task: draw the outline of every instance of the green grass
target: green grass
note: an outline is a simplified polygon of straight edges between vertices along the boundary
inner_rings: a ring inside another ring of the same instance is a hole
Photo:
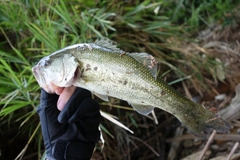
[[[35,110],[39,103],[39,87],[35,80],[31,71],[31,67],[42,57],[47,55],[59,49],[76,43],[89,42],[93,42],[97,39],[105,37],[118,42],[120,48],[130,52],[146,52],[155,56],[160,61],[160,76],[169,78],[174,83],[187,79],[187,81],[195,86],[206,89],[209,87],[205,82],[205,76],[216,81],[220,79],[218,74],[221,63],[204,52],[192,53],[191,50],[186,51],[182,45],[196,42],[194,36],[200,29],[208,26],[213,23],[221,21],[225,25],[226,16],[240,1],[226,0],[213,0],[209,1],[205,0],[201,2],[188,0],[172,0],[170,1],[164,0],[157,2],[149,0],[141,1],[119,1],[115,0],[111,1],[94,1],[74,0],[68,1],[60,0],[56,1],[48,0],[40,1],[42,0],[30,1],[20,0],[4,1],[0,1],[0,116],[0,139],[2,139],[8,129],[16,133],[12,139],[4,141],[10,145],[15,144],[20,139],[25,137],[25,141],[18,148],[18,150],[11,156],[6,154],[5,146],[2,143],[0,150],[3,154],[2,156],[14,158],[21,152],[20,148],[24,149],[22,153],[28,150],[28,147],[24,148],[26,144],[33,146],[33,150],[37,151],[38,159],[43,151],[41,135],[38,118]],[[131,111],[125,111],[122,107],[118,107],[118,113],[123,112],[123,116],[119,115],[120,120],[130,127],[139,128],[137,120],[133,116]],[[104,130],[110,135],[114,134],[110,124],[104,121],[103,126]],[[103,109],[112,112],[108,105]],[[134,138],[129,137],[128,141],[132,143]],[[118,101],[114,106],[121,106]],[[112,142],[107,142],[108,145],[112,145]],[[120,150],[117,154],[121,157]],[[206,58],[203,61],[203,54]],[[106,154],[105,157],[111,157]]]

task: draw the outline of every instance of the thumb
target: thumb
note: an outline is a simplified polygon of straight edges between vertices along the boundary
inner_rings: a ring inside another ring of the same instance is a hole
[[[62,111],[65,105],[70,98],[73,94],[76,88],[75,86],[69,86],[71,87],[64,88],[62,92],[59,97],[57,104],[57,106],[58,110]]]

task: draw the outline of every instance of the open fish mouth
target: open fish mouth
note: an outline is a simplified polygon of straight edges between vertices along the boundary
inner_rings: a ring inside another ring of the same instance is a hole
[[[55,82],[47,81],[49,79],[46,79],[45,75],[41,71],[39,66],[37,65],[32,68],[32,71],[40,87],[42,88],[49,93],[55,93],[55,90],[58,88],[64,87],[68,87],[74,84],[79,77],[81,76],[80,70],[77,66],[73,74],[73,78],[72,76],[66,83],[62,84],[55,84]],[[64,81],[64,79],[61,80]]]
[[[44,76],[40,70],[38,65],[37,65],[33,67],[32,70],[33,73],[35,78],[36,78],[37,81],[40,86],[41,87],[45,90],[50,93],[54,91],[51,91],[51,90],[48,86],[44,77]]]
[[[33,73],[37,81],[40,85],[41,86],[45,83],[46,84],[45,78],[44,77],[39,70],[39,68],[37,65],[33,67],[32,70]]]

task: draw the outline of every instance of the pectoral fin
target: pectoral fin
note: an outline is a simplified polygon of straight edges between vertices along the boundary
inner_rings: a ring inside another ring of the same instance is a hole
[[[154,107],[149,105],[145,105],[133,103],[130,102],[131,106],[139,113],[144,115],[148,115],[150,112],[151,114],[151,112],[154,108]]]
[[[110,40],[105,38],[106,39],[96,40],[94,43],[102,47],[105,47],[113,50],[119,52],[124,53],[122,52],[125,52],[120,49],[116,47],[118,46],[113,44],[114,41]]]

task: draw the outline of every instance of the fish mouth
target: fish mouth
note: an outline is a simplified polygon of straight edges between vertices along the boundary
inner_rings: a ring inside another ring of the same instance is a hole
[[[37,81],[40,87],[44,89],[46,92],[51,93],[55,93],[56,90],[60,88],[72,86],[78,79],[81,75],[81,73],[79,67],[76,67],[75,72],[74,70],[73,76],[70,81],[69,81],[63,86],[59,86],[55,84],[53,83],[55,82],[47,82],[45,78],[43,73],[41,71],[39,66],[37,65],[33,67],[32,70],[33,73],[35,78]]]
[[[36,79],[39,85],[42,86],[44,84],[46,84],[45,78],[44,77],[39,70],[39,66],[35,65],[37,66],[34,66],[32,69],[32,73],[33,71],[34,76]]]
[[[55,90],[56,86],[52,84],[51,85],[47,84],[45,79],[44,76],[40,70],[38,65],[37,65],[33,67],[32,70],[33,73],[35,78],[37,81],[40,87],[44,89],[46,92],[51,93],[55,93]]]

